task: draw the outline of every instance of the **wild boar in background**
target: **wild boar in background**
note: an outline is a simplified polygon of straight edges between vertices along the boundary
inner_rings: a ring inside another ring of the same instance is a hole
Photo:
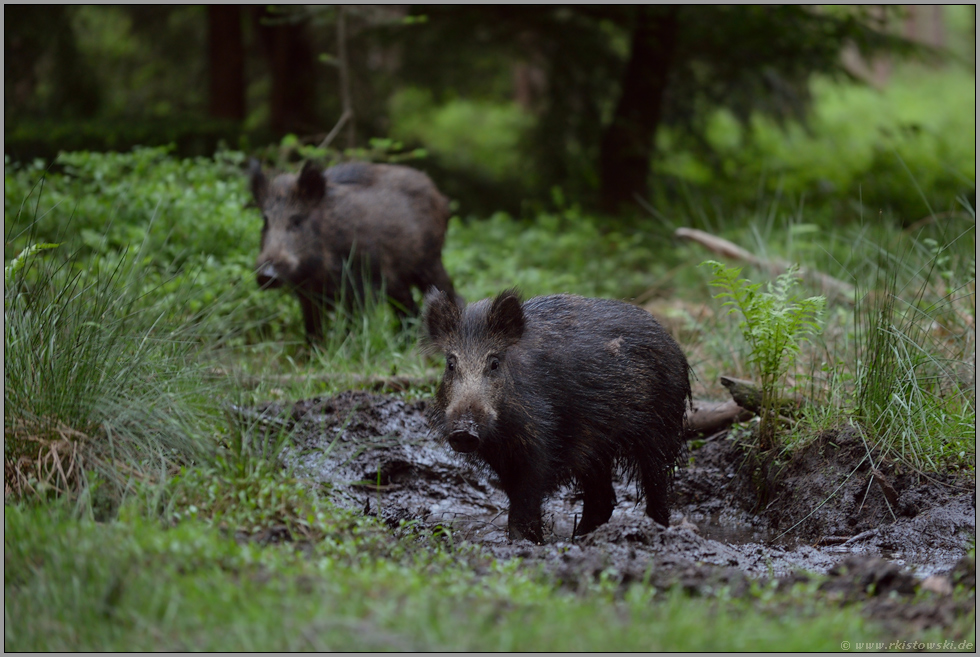
[[[380,290],[383,281],[387,296],[400,317],[419,312],[411,291],[414,286],[424,292],[433,286],[455,299],[454,286],[443,266],[441,256],[449,215],[448,202],[425,173],[404,166],[366,163],[343,163],[322,172],[308,160],[299,174],[282,174],[269,181],[256,160],[252,160],[250,170],[252,195],[263,216],[260,253],[256,263],[257,283],[264,288],[285,287],[295,293],[301,304],[307,340],[314,343],[323,339],[323,313],[342,297],[350,310],[355,298],[363,299],[366,289]]]

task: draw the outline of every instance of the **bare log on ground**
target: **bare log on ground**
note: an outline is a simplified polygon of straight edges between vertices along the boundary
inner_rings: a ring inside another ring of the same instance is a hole
[[[757,415],[761,411],[762,403],[762,394],[760,389],[753,382],[726,376],[722,376],[718,379],[724,387],[728,389],[734,401],[743,408]]]
[[[776,276],[790,268],[790,263],[780,260],[764,261],[732,242],[700,230],[682,227],[675,230],[675,237],[694,241],[717,255],[734,260],[746,262],[761,269],[769,271],[771,275]],[[850,303],[854,304],[854,287],[850,284],[818,271],[802,268],[797,271],[801,277],[817,283],[827,293],[833,293],[845,299]]]
[[[759,414],[762,409],[762,391],[754,382],[721,375],[718,379],[729,391],[735,401],[743,408],[755,414]],[[775,409],[786,422],[790,422],[797,413],[804,401],[791,398],[778,398],[775,402]]]
[[[685,426],[688,432],[692,433],[707,434],[726,428],[736,421],[745,421],[751,418],[754,414],[741,407],[733,400],[729,400],[721,402],[714,402],[702,400],[694,400],[691,408],[687,413],[685,419]]]

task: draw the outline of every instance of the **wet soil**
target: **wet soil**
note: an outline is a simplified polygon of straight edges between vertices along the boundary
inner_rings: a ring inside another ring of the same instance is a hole
[[[544,505],[545,541],[541,545],[507,539],[508,500],[492,473],[469,466],[430,434],[424,416],[425,404],[363,391],[351,391],[289,404],[270,403],[239,411],[242,416],[291,432],[279,458],[297,475],[328,489],[335,502],[382,518],[392,524],[411,519],[426,527],[442,526],[451,530],[454,540],[475,543],[499,559],[521,558],[530,565],[539,564],[573,590],[601,574],[625,583],[643,580],[662,588],[677,585],[702,595],[723,586],[732,594],[747,590],[752,580],[778,580],[778,587],[819,576],[826,595],[868,599],[867,614],[906,628],[948,625],[961,611],[948,595],[954,584],[975,588],[974,564],[964,556],[968,539],[976,535],[975,479],[971,476],[925,475],[902,468],[876,455],[854,430],[826,433],[792,455],[759,457],[732,433],[690,442],[686,462],[677,471],[670,528],[646,518],[634,484],[620,479],[615,484],[618,503],[609,522],[586,536],[571,538],[581,509],[581,495],[571,486],[558,492]],[[936,600],[925,605],[895,602],[895,596],[910,596],[922,588],[938,592]]]

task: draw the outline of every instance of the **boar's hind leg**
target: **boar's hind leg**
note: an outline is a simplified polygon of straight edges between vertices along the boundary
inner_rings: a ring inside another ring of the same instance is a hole
[[[412,294],[411,289],[408,285],[392,285],[389,283],[387,294],[394,310],[399,319],[403,319],[408,316],[413,316],[418,314],[419,310]]]
[[[450,299],[456,299],[456,294],[453,284],[448,274],[445,270],[441,260],[437,260],[425,270],[419,273],[417,280],[417,285],[424,295],[433,286],[439,290],[445,292]]]
[[[610,463],[602,463],[596,469],[580,482],[583,493],[583,512],[581,521],[575,529],[575,535],[580,536],[592,531],[609,520],[616,502],[612,481],[612,469]]]
[[[670,508],[671,478],[671,467],[660,462],[657,458],[647,454],[645,458],[639,459],[640,475],[647,503],[646,514],[655,521],[664,526],[669,526]]]

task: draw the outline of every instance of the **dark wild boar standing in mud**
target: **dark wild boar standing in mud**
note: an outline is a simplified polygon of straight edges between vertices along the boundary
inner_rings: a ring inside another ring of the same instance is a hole
[[[685,409],[691,398],[688,364],[679,346],[648,312],[624,302],[567,295],[537,297],[522,303],[516,291],[508,291],[462,308],[445,294],[432,290],[425,297],[422,345],[446,355],[446,370],[428,414],[431,426],[451,447],[477,465],[490,466],[510,500],[509,537],[543,541],[541,502],[561,485],[574,482],[581,487],[585,505],[575,534],[586,534],[609,520],[616,502],[612,479],[614,465],[618,464],[639,481],[646,496],[646,514],[664,526],[668,525],[674,465],[682,446]]]
[[[455,298],[454,287],[440,259],[449,217],[448,201],[424,173],[404,166],[348,162],[322,171],[307,161],[299,174],[281,174],[269,182],[257,161],[251,161],[251,191],[263,217],[261,248],[256,264],[257,283],[264,288],[286,287],[296,293],[301,305],[307,339],[315,343],[323,337],[323,312],[342,295],[349,310],[355,297],[362,299],[366,288],[379,289],[383,280],[387,295],[399,316],[418,313],[411,289],[416,286],[423,292],[433,286]]]

